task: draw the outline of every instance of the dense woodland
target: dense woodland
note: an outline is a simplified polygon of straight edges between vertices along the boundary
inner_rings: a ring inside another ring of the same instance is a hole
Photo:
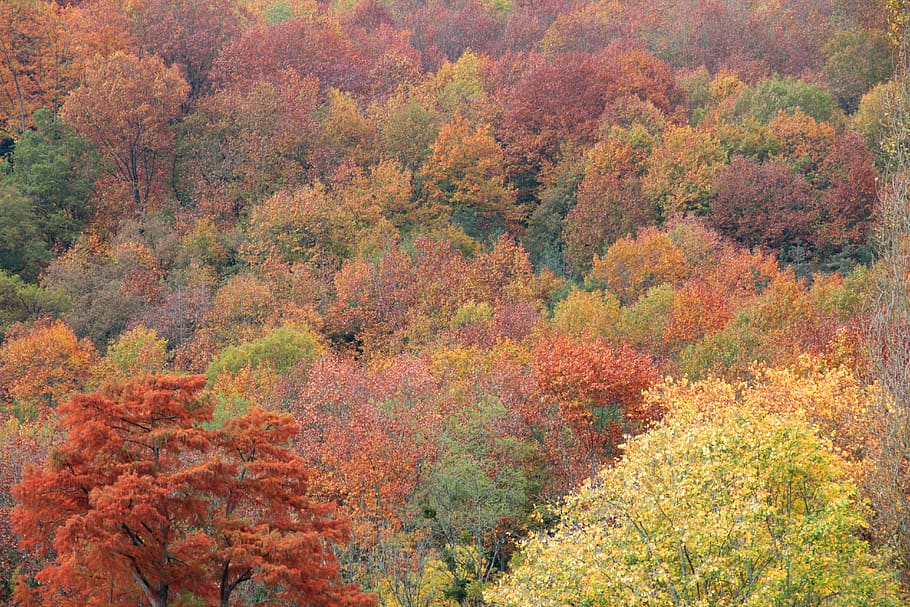
[[[891,606],[903,604],[910,587],[910,22],[908,0],[0,0],[0,605],[111,606],[291,605],[369,607],[546,606]]]

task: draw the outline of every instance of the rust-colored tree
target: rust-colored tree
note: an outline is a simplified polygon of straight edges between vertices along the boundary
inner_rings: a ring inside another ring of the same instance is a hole
[[[24,548],[35,549],[49,560],[31,584],[20,584],[16,592],[21,603],[41,605],[83,605],[139,604],[154,607],[191,604],[246,605],[263,599],[317,605],[368,606],[373,597],[341,582],[330,545],[347,539],[350,523],[334,514],[334,506],[311,501],[307,496],[309,473],[302,460],[285,448],[298,430],[291,416],[255,410],[214,430],[205,427],[212,419],[212,406],[200,393],[206,381],[202,376],[164,376],[108,386],[99,393],[76,396],[59,410],[68,436],[43,467],[28,469],[13,494],[19,502],[12,516]],[[247,592],[255,585],[258,599]]]
[[[167,67],[155,56],[140,58],[120,51],[107,58],[97,57],[87,71],[84,84],[70,94],[63,106],[61,115],[77,132],[95,142],[137,211],[144,210],[161,179],[159,172],[163,170],[165,157],[170,151],[173,139],[170,124],[177,116],[190,90],[176,66]]]
[[[68,67],[69,51],[69,41],[63,22],[59,5],[54,2],[37,2],[30,0],[12,0],[0,4],[0,133],[20,135],[31,125],[33,112],[42,107],[59,107],[60,102],[72,80]]]
[[[602,339],[586,342],[563,337],[542,340],[535,352],[535,368],[541,397],[557,402],[560,417],[575,435],[575,443],[571,453],[575,463],[568,472],[579,476],[572,480],[581,481],[587,473],[593,475],[604,462],[617,455],[617,447],[622,441],[623,434],[638,431],[660,416],[661,412],[645,405],[642,392],[658,380],[658,371],[649,357],[624,346],[615,349]]]

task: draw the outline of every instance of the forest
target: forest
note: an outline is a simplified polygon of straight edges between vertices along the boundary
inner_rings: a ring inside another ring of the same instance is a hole
[[[0,0],[0,607],[242,607],[894,607],[910,603],[910,0]]]

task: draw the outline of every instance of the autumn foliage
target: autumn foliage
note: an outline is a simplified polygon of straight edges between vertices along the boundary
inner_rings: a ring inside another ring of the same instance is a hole
[[[327,546],[346,539],[347,522],[334,516],[331,506],[310,501],[305,495],[309,474],[302,461],[284,447],[297,431],[289,416],[257,411],[227,422],[222,429],[208,430],[201,425],[211,419],[211,406],[199,393],[204,377],[165,377],[110,386],[104,392],[75,397],[60,408],[61,424],[69,434],[45,466],[28,470],[14,493],[19,502],[12,519],[24,545],[50,558],[35,578],[38,586],[20,585],[19,599],[40,604],[94,605],[139,601],[158,606],[178,604],[190,597],[223,605],[245,601],[244,583],[263,584],[272,597],[321,604],[368,605],[372,599],[339,582],[337,566]]]
[[[878,201],[905,151],[906,84],[892,75],[906,31],[906,0],[681,1],[519,0],[0,0],[0,604],[381,604],[385,607],[483,607],[528,535],[559,536],[575,514],[550,510],[589,478],[593,484],[629,462],[621,445],[647,441],[673,407],[653,396],[676,386],[750,386],[772,424],[805,423],[832,439],[868,497],[881,506],[886,485],[861,474],[869,453],[885,453],[879,416],[865,405],[876,384],[866,365],[878,352],[861,344],[875,306],[904,299],[880,294],[882,284],[907,282],[874,247],[900,221],[885,220]],[[638,578],[629,595],[572,593],[556,602],[635,602],[652,579]],[[903,523],[893,509],[873,513],[877,552]],[[881,318],[883,335],[900,343],[902,322]],[[591,564],[566,560],[568,580]],[[698,401],[695,388],[676,399]]]

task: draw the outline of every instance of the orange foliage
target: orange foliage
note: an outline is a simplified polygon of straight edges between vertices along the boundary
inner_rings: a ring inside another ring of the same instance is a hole
[[[51,407],[59,403],[71,392],[80,390],[89,377],[90,372],[99,357],[89,340],[80,340],[60,319],[49,323],[41,323],[29,328],[23,328],[9,337],[0,348],[0,383],[3,387],[3,401],[6,406],[16,405],[25,409]]]
[[[371,606],[372,597],[340,582],[337,562],[328,546],[348,538],[348,522],[334,515],[332,507],[306,498],[309,474],[302,460],[283,446],[297,434],[297,424],[290,416],[256,411],[228,421],[221,430],[205,430],[200,425],[211,420],[212,408],[199,393],[205,382],[201,375],[150,379],[112,386],[99,393],[76,397],[60,407],[61,423],[69,432],[53,459],[40,468],[29,469],[14,492],[19,503],[12,516],[24,547],[36,550],[50,559],[35,577],[39,586],[19,584],[18,599],[27,604],[95,606],[144,602],[160,607],[177,603],[181,595],[192,595],[210,604],[249,604],[238,588],[253,583],[274,601],[297,601],[312,605]]]
[[[135,212],[144,211],[161,184],[165,156],[169,153],[173,139],[170,124],[177,116],[190,90],[176,66],[166,67],[161,59],[155,56],[140,58],[120,51],[106,58],[96,57],[88,67],[83,84],[69,95],[61,111],[62,118],[79,133],[94,142],[108,161],[117,179],[126,187]]]
[[[683,253],[674,243],[668,234],[650,226],[635,237],[626,237],[619,240],[611,246],[603,257],[595,256],[591,270],[586,279],[587,283],[605,287],[619,297],[624,304],[633,303],[650,288],[664,284],[680,285],[690,273],[690,269]]]
[[[576,463],[589,466],[583,473],[594,473],[602,462],[617,455],[616,447],[622,442],[623,434],[638,431],[660,416],[661,412],[645,406],[642,393],[659,379],[658,370],[648,357],[624,346],[616,348],[601,340],[584,342],[565,337],[556,337],[541,341],[535,352],[534,364],[540,393],[545,398],[554,399],[558,404],[560,417],[575,435]]]
[[[73,79],[69,64],[71,39],[64,22],[62,9],[57,3],[39,2],[28,0],[11,0],[0,3],[0,133],[20,134],[32,125],[32,114],[41,107],[58,108]]]

